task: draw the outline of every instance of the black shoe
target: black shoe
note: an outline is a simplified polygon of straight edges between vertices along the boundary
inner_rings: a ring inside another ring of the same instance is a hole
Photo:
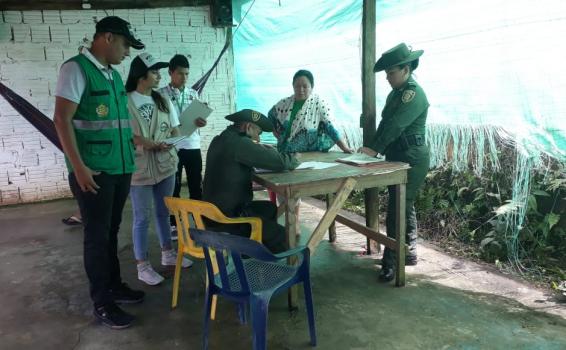
[[[392,268],[386,267],[382,267],[382,268],[378,277],[378,280],[381,282],[388,282],[392,281],[395,277],[395,270]]]
[[[145,292],[137,290],[133,290],[125,283],[121,283],[118,287],[110,290],[110,292],[115,303],[122,304],[133,304],[142,302],[144,300]]]
[[[115,304],[111,303],[100,307],[95,307],[93,313],[96,318],[101,321],[103,325],[112,329],[122,329],[130,327],[135,317],[125,312],[121,309]]]
[[[417,256],[415,255],[406,255],[405,260],[405,265],[408,266],[413,266],[417,265]]]

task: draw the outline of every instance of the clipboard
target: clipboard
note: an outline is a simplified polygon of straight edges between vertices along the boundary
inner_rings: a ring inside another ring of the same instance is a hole
[[[207,119],[210,114],[212,113],[213,109],[209,107],[205,104],[195,99],[191,103],[181,114],[179,118],[180,125],[179,126],[180,135],[186,136],[190,136],[198,128],[195,124],[196,119],[200,118]]]

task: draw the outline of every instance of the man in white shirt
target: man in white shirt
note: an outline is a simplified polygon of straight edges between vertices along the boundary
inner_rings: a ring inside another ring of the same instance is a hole
[[[55,126],[64,151],[69,172],[69,185],[79,205],[84,227],[84,263],[94,308],[94,314],[104,325],[114,329],[129,328],[134,318],[115,304],[121,303],[138,303],[144,300],[144,292],[130,289],[121,279],[117,248],[117,239],[123,208],[129,193],[131,177],[135,168],[131,126],[125,89],[120,74],[111,66],[119,64],[129,55],[130,47],[143,50],[144,44],[133,36],[127,21],[115,16],[102,18],[96,25],[96,32],[90,49],[84,48],[80,54],[70,59],[62,65],[57,83],[54,119]]]
[[[179,160],[175,186],[173,197],[180,197],[182,173],[184,167],[186,173],[190,199],[202,200],[202,159],[200,147],[200,131],[197,129],[193,134],[176,144]],[[176,54],[169,62],[169,73],[171,80],[170,84],[158,90],[170,99],[177,110],[179,116],[193,101],[198,98],[198,91],[185,86],[189,76],[189,63],[187,58],[183,55]],[[206,125],[206,120],[202,118],[198,118],[195,123],[198,127],[202,127]],[[175,226],[174,216],[170,225]]]

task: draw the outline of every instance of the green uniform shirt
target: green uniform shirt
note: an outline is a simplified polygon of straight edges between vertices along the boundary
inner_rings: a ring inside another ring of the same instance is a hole
[[[212,203],[219,207],[224,214],[230,217],[239,216],[243,208],[253,199],[252,184],[252,174],[255,168],[279,171],[292,170],[300,164],[293,155],[280,153],[276,150],[253,142],[248,136],[242,133],[234,126],[230,126],[212,140],[207,153],[206,166],[203,189],[203,199]]]
[[[424,135],[428,108],[429,104],[426,96],[422,88],[410,77],[402,88],[391,91],[387,98],[385,106],[382,112],[382,117],[373,141],[371,148],[381,154],[386,153],[387,149],[395,143],[402,135],[406,136],[415,135]]]

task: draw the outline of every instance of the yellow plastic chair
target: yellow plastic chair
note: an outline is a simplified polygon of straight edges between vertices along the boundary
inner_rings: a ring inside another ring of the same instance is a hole
[[[182,259],[183,255],[187,254],[195,258],[204,259],[204,253],[201,247],[196,246],[190,235],[190,216],[194,219],[195,228],[205,230],[206,228],[203,221],[203,217],[219,223],[228,224],[249,224],[251,227],[251,232],[250,239],[261,243],[262,239],[262,223],[260,218],[254,217],[250,217],[230,218],[225,216],[218,207],[211,203],[203,201],[170,197],[165,197],[164,200],[171,214],[175,216],[178,234],[178,252],[173,285],[172,302],[172,308],[176,307],[178,302],[178,298]],[[215,319],[216,303],[216,295],[211,303],[211,319]]]

